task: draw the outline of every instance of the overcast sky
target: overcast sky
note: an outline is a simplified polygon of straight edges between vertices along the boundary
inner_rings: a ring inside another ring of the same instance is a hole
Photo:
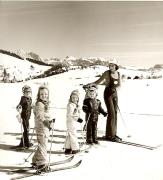
[[[22,49],[28,52],[32,51],[38,54],[43,58],[49,58],[53,56],[63,58],[67,56],[83,57],[96,56],[107,58],[110,57],[116,57],[121,65],[147,66],[148,67],[158,63],[163,63],[163,1],[147,1],[143,2],[139,1],[132,2],[126,1],[118,1],[116,2],[110,1],[99,2],[101,1],[88,2],[84,1],[72,2],[54,2],[38,1],[34,2],[30,1],[24,2],[15,1],[11,2],[0,1],[0,49],[13,50]]]

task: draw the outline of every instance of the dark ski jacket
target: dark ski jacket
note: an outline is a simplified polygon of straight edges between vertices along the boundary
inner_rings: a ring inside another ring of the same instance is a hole
[[[84,98],[82,109],[86,114],[86,122],[87,120],[92,121],[98,121],[98,116],[100,113],[104,115],[105,117],[107,114],[102,107],[101,104],[100,100],[96,99],[86,98],[85,100]]]
[[[17,109],[20,104],[22,106],[22,110],[21,115],[22,119],[30,119],[32,107],[32,101],[31,97],[22,96],[20,101],[17,107]]]

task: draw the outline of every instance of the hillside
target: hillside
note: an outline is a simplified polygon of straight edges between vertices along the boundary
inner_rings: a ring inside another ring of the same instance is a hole
[[[107,61],[103,58],[93,57],[86,58],[82,58],[82,57],[78,59],[74,57],[68,56],[63,60],[62,60],[58,58],[53,58],[42,60],[39,56],[34,53],[26,53],[22,50],[15,53],[9,52],[11,51],[0,50],[0,82],[17,82],[26,81],[31,79],[42,78],[62,73],[71,70],[78,69],[93,68],[93,70],[97,66],[101,66],[108,67],[109,61]],[[139,69],[135,67],[126,67],[120,66],[119,72],[120,70],[122,77],[122,79],[149,79],[154,78],[152,79],[162,78],[163,74],[163,70],[162,65],[155,65],[155,66],[149,69]]]
[[[23,81],[29,79],[30,79],[34,76],[36,76],[42,74],[42,73],[50,68],[50,66],[39,65],[25,60],[19,59],[15,57],[8,55],[0,53],[0,81],[2,81],[4,74],[7,82]]]

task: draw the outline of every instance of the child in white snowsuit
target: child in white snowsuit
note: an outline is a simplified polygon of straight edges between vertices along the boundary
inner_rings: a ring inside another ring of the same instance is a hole
[[[16,108],[17,110],[20,114],[21,121],[20,121],[22,124],[23,129],[23,133],[20,143],[17,147],[20,148],[28,148],[32,146],[32,143],[29,142],[29,120],[31,116],[32,102],[31,94],[32,92],[31,87],[30,87],[26,85],[22,88],[23,96],[22,96],[20,101]]]
[[[66,123],[67,127],[67,134],[64,147],[65,149],[65,154],[75,154],[79,152],[79,144],[78,142],[76,124],[77,122],[82,123],[83,120],[80,118],[80,114],[78,102],[79,102],[79,94],[78,90],[73,90],[70,96],[70,98],[67,107],[67,119]]]
[[[37,166],[37,169],[43,171],[48,171],[49,169],[48,165],[47,148],[49,133],[50,129],[51,129],[53,124],[51,120],[50,121],[49,108],[49,91],[47,87],[43,86],[41,86],[38,91],[37,98],[37,100],[34,108],[35,122],[35,127],[37,136],[38,146],[36,151],[32,159],[32,164],[33,166]]]
[[[97,91],[96,93],[97,88],[95,87],[90,87],[87,91],[86,96],[83,102],[83,106],[82,108],[83,110],[86,114],[86,143],[89,144],[94,144],[92,143],[98,144],[97,135],[97,128],[98,116],[100,113],[104,115],[105,116],[107,116],[107,114],[103,109],[101,106],[101,103],[99,99],[97,99]]]

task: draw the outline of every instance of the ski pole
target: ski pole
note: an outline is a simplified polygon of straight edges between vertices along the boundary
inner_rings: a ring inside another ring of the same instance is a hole
[[[51,155],[52,146],[53,138],[54,129],[52,128],[51,143],[50,146],[49,156],[48,169],[50,167],[50,163]]]
[[[31,142],[33,138],[34,134],[34,132],[35,128],[33,128],[32,134],[30,140],[29,141]]]
[[[34,150],[34,151],[31,152],[28,157],[24,159],[26,163],[27,162],[28,162],[29,157],[35,152],[37,147],[39,146],[37,144]],[[34,132],[35,128],[33,128],[33,132],[31,137],[29,141],[29,144],[31,142]]]
[[[117,106],[119,113],[121,117],[121,119],[126,130],[127,134],[127,136],[128,138],[132,136],[130,135],[127,127],[122,115],[119,107],[117,103]]]
[[[85,141],[85,137],[83,129],[82,124],[80,124],[81,128],[82,138],[83,141],[81,147],[86,143],[84,143]]]
[[[84,131],[82,126],[81,124],[81,129],[83,142],[81,146],[81,149],[83,145],[83,149],[80,150],[83,151],[86,153],[90,152],[86,149],[86,138],[84,137],[86,137],[84,133]]]
[[[32,136],[31,137],[29,141],[29,144],[32,140],[34,135],[34,132],[35,128],[33,128]]]
[[[29,154],[27,158],[23,159],[26,161],[24,162],[28,162],[29,157],[34,153],[36,149],[38,146],[36,146],[34,150],[34,151],[33,151]]]
[[[87,120],[83,128],[83,131],[86,131],[89,119],[90,119],[90,112],[87,119]]]
[[[23,119],[21,117],[21,130],[22,138],[23,148],[25,148],[24,139],[23,131],[24,133],[23,128]]]
[[[90,117],[91,114],[89,113],[87,120],[83,128],[83,133],[85,130],[85,138],[87,135],[87,127]],[[86,142],[85,144],[86,147]],[[85,140],[86,141],[86,137]]]
[[[23,127],[23,120],[21,116],[22,110],[22,106],[20,105],[19,104],[16,108],[18,112],[18,116],[17,116],[19,119],[20,124],[21,122],[21,130],[22,138],[23,148],[25,148],[24,139],[24,137],[23,132],[24,134]],[[24,121],[24,123],[25,123],[25,122]]]

